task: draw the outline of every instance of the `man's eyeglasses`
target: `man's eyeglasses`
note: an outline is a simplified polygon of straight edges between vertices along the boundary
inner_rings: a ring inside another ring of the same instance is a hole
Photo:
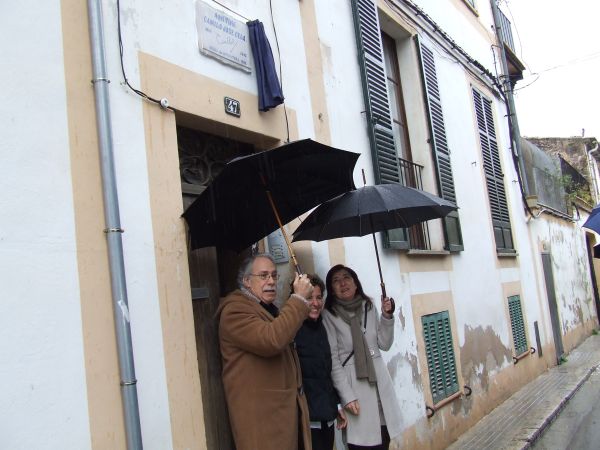
[[[254,276],[259,278],[260,280],[265,281],[270,277],[274,280],[272,281],[277,281],[280,277],[280,275],[276,272],[268,273],[270,272],[260,272],[262,273],[254,274],[249,274],[249,276]]]

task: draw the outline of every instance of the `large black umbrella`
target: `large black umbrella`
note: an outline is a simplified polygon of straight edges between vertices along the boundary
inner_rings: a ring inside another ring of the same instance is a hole
[[[334,148],[309,139],[305,139],[286,144],[275,149],[237,158],[229,162],[206,189],[183,214],[189,226],[192,249],[210,246],[215,246],[240,251],[268,235],[279,227],[283,230],[283,225],[321,203],[344,192],[355,188],[352,173],[359,154]],[[290,246],[290,253],[296,265],[295,256]]]
[[[293,241],[306,240],[319,241],[342,237],[361,236],[372,234],[375,247],[377,261],[381,283],[382,294],[386,296],[376,240],[373,233],[398,228],[405,228],[429,220],[443,217],[457,209],[456,205],[432,194],[421,190],[397,184],[381,184],[383,185],[367,186],[344,193],[322,204],[307,216],[293,234]]]

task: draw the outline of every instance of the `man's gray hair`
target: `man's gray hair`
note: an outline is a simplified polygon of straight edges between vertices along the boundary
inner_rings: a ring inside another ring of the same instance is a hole
[[[250,275],[252,271],[252,266],[255,260],[259,258],[265,258],[270,260],[274,265],[275,262],[272,256],[268,253],[258,253],[247,258],[243,261],[238,272],[237,280],[239,288],[244,288],[244,279]]]

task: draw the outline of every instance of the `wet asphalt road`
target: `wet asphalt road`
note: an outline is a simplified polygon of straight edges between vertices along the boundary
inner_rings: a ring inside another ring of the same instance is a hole
[[[587,380],[568,402],[551,425],[547,428],[539,439],[530,447],[535,450],[600,450],[600,367],[597,367]]]

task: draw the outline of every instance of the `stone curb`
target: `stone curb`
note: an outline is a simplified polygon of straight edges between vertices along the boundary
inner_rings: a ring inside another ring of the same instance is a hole
[[[578,382],[574,389],[573,389],[565,396],[551,413],[544,420],[540,427],[535,430],[531,437],[526,440],[524,445],[515,448],[515,450],[526,450],[531,448],[532,446],[543,433],[546,428],[550,426],[566,405],[568,402],[588,379],[591,375],[599,366],[593,366],[587,370],[582,378]]]
[[[563,365],[551,367],[519,390],[489,413],[448,447],[449,450],[522,450],[529,449],[556,418],[568,402],[590,377],[594,371],[600,367],[600,336],[591,335],[569,352],[569,360]]]

